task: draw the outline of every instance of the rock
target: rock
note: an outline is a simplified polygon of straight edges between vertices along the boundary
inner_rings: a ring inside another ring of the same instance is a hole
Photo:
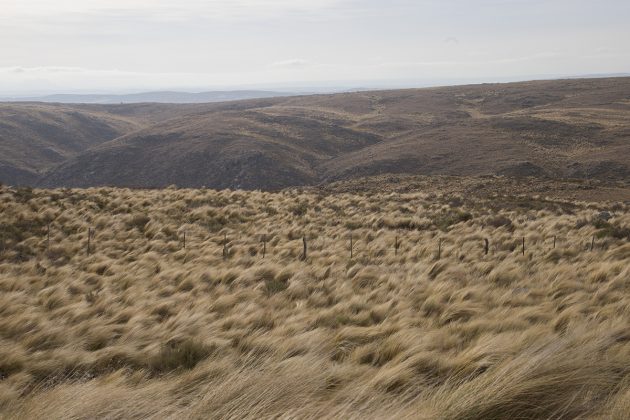
[[[598,213],[597,218],[601,220],[606,221],[610,220],[612,217],[611,213],[607,211],[602,211]]]

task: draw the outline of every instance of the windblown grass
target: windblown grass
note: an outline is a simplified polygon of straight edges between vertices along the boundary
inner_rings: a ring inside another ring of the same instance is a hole
[[[426,193],[330,193],[290,190],[279,193],[169,189],[145,191],[110,189],[24,191],[1,188],[0,199],[0,418],[468,418],[626,418],[630,402],[630,243],[623,233],[630,225],[627,205],[565,202],[524,197],[485,199]],[[90,256],[86,252],[88,227],[95,229]],[[612,216],[605,224],[597,221],[601,210],[609,210]],[[303,236],[307,238],[308,258],[301,262]],[[267,238],[265,259],[262,255],[262,234]],[[490,243],[488,256],[483,252],[486,237]],[[353,259],[350,255],[350,234],[353,239]]]

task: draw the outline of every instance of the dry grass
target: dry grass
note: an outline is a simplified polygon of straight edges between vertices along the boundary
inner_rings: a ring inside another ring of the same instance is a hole
[[[630,224],[627,205],[573,203],[522,197],[495,200],[426,193],[329,193],[286,191],[279,193],[169,189],[146,191],[114,189],[64,190],[1,190],[0,197],[0,416],[4,418],[445,418],[626,418],[630,405],[630,243],[622,234]],[[95,229],[90,256],[86,251],[88,226]],[[600,210],[612,211],[606,225],[596,219]],[[301,262],[302,237],[307,236],[308,258]],[[261,234],[268,235],[266,258],[262,258]],[[489,255],[484,255],[483,238],[490,239]],[[442,240],[441,260],[436,259],[438,240]],[[354,245],[352,261],[349,250],[350,229]],[[522,237],[526,237],[526,253],[521,255]],[[397,236],[401,244],[397,254],[393,250]],[[596,236],[595,249],[590,251],[591,237]],[[50,223],[49,250],[45,234]]]

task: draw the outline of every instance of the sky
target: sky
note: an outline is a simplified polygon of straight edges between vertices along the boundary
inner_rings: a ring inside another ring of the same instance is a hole
[[[347,87],[400,86],[451,82],[517,80],[548,77],[630,72],[630,0],[241,0],[0,0],[0,94],[95,92],[115,92],[172,89],[195,91],[211,89],[250,87],[343,86]]]

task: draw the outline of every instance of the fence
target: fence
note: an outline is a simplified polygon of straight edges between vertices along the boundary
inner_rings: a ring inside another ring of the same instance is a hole
[[[487,257],[506,250],[508,254],[514,254],[523,256],[549,252],[558,247],[558,235],[544,237],[542,243],[534,241],[529,242],[526,236],[514,237],[509,240],[495,240],[490,236],[484,237],[477,234],[469,238],[460,238],[454,240],[437,235],[430,239],[409,234],[388,231],[387,251],[397,258],[404,247],[417,248],[420,244],[427,250],[434,246],[433,256],[437,261],[444,257],[445,251],[457,252],[457,258],[463,253],[478,252],[480,257]],[[196,245],[203,244],[203,249],[207,251],[207,243],[219,244],[222,259],[227,261],[233,254],[234,247],[244,247],[259,246],[260,248],[255,254],[264,259],[273,254],[274,249],[270,245],[270,238],[276,236],[265,233],[256,235],[244,243],[241,239],[244,233],[236,231],[224,232],[219,240],[216,235],[191,236],[188,231],[184,230],[178,234],[181,250],[192,250]],[[308,261],[311,249],[331,248],[331,243],[335,243],[342,252],[346,252],[349,260],[366,256],[371,259],[383,255],[383,249],[372,250],[366,245],[380,238],[363,239],[356,236],[354,231],[348,231],[346,237],[327,238],[319,234],[313,239],[306,235],[301,236],[300,252],[295,255],[299,261]],[[564,249],[568,248],[565,242],[570,242],[577,252],[593,252],[597,249],[607,249],[610,245],[608,240],[599,240],[593,236],[587,239],[565,241]],[[96,252],[96,229],[89,227],[85,234],[85,253],[88,257]],[[52,224],[47,223],[43,240],[45,252],[50,253]],[[4,252],[4,241],[0,241],[0,252]],[[239,241],[235,244],[231,237],[239,236]],[[421,257],[426,257],[426,253],[423,249]],[[286,238],[291,243],[296,239]],[[151,239],[146,239],[150,243]]]

